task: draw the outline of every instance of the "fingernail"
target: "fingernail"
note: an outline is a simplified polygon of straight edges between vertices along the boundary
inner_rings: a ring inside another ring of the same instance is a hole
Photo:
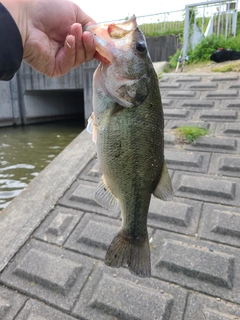
[[[66,45],[70,48],[72,48],[70,44],[68,43],[67,38],[65,41]]]

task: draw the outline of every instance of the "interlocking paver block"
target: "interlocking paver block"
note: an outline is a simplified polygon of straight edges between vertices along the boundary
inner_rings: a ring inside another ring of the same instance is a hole
[[[190,114],[189,110],[173,109],[164,109],[164,117],[165,119],[182,118],[188,118]]]
[[[43,243],[35,240],[33,240],[21,250],[15,258],[4,271],[0,279],[4,283],[14,287],[31,296],[39,298],[54,305],[59,307],[64,310],[70,310],[72,307],[93,267],[94,261],[88,258],[52,245]]]
[[[227,82],[232,81],[236,82],[235,81],[239,80],[239,76],[234,76],[236,75],[232,76],[228,76],[229,75],[225,76],[220,76],[214,77],[210,80],[212,81],[216,81],[217,82],[222,81]]]
[[[197,99],[197,98],[199,95],[199,93],[197,93],[194,91],[189,91],[183,90],[175,91],[174,90],[166,92],[166,97],[183,98],[193,98]]]
[[[212,91],[208,91],[205,93],[203,93],[203,95],[205,98],[222,99],[227,99],[237,97],[239,96],[239,92],[240,91],[231,89],[231,90]]]
[[[196,140],[194,144],[192,145],[186,145],[187,148],[202,150],[211,149],[214,151],[223,152],[223,150],[234,152],[238,150],[238,142],[240,141],[234,138],[216,137],[209,136],[207,137],[202,137]]]
[[[165,160],[167,164],[168,168],[182,170],[186,171],[203,172],[207,172],[209,164],[210,159],[210,155],[205,153],[193,152],[188,152],[176,150],[172,150],[166,149],[165,152]]]
[[[185,320],[195,320],[193,319],[200,320],[236,320],[240,319],[240,306],[218,299],[206,296],[201,294],[197,294],[191,293],[189,297],[186,312]]]
[[[220,252],[214,253],[208,252],[204,249],[200,249],[193,247],[189,246],[188,243],[184,244],[178,241],[170,240],[166,240],[162,248],[158,263],[154,266],[157,268],[166,268],[175,272],[180,273],[187,274],[187,276],[191,278],[195,278],[212,283],[219,286],[224,287],[231,289],[233,285],[234,257],[230,255],[223,254]],[[221,268],[215,268],[215,264],[221,266]],[[184,260],[179,258],[184,255]],[[202,259],[198,258],[202,255]]]
[[[23,309],[17,317],[16,320],[73,320],[77,318],[75,318],[66,314],[47,305],[31,299],[26,304]]]
[[[167,125],[166,128],[167,130],[174,129],[175,129],[182,126],[194,126],[208,129],[211,132],[213,132],[215,128],[216,124],[217,123],[212,123],[205,121],[197,121],[187,120],[189,121],[183,120],[170,120]]]
[[[240,83],[239,82],[235,82],[237,83],[231,84],[229,85],[229,89],[240,89]]]
[[[73,311],[73,315],[88,320],[96,320],[119,319],[126,320],[130,319],[141,320],[148,320],[181,319],[183,314],[186,300],[186,291],[174,285],[170,285],[154,279],[137,279],[126,271],[122,269],[120,270],[100,266],[95,270],[81,294],[79,299]]]
[[[66,248],[100,259],[104,259],[107,250],[111,242],[116,235],[119,231],[121,226],[120,220],[112,219],[106,217],[100,216],[95,215],[88,212],[83,218],[80,223],[76,228],[69,238],[65,245]]]
[[[202,79],[202,77],[196,76],[186,76],[182,77],[179,77],[174,80],[177,82],[200,82]]]
[[[99,182],[100,179],[102,175],[102,173],[99,167],[99,162],[97,158],[93,158],[89,163],[83,170],[79,176],[79,179],[82,180],[90,181],[95,182]]]
[[[81,211],[74,210],[69,208],[66,208],[61,206],[57,206],[50,214],[41,225],[39,229],[35,232],[34,237],[41,240],[59,245],[61,245],[64,243],[74,227],[75,227],[81,218],[83,214]]]
[[[184,107],[200,109],[205,108],[213,108],[215,103],[214,101],[204,100],[195,100],[197,101],[192,100],[188,101],[190,100],[184,100],[183,102],[182,100],[181,106]]]
[[[238,113],[237,111],[225,110],[203,110],[200,115],[200,118],[203,119],[207,119],[225,121],[234,120],[238,119]]]
[[[240,302],[240,253],[238,249],[213,243],[190,237],[182,236],[176,234],[158,230],[153,237],[154,248],[152,257],[153,275],[166,281],[169,281],[194,290],[203,292],[238,303]]]
[[[190,89],[203,90],[207,90],[212,89],[216,90],[218,88],[218,84],[216,83],[192,83],[194,84],[190,84],[189,87]]]
[[[215,202],[225,204],[236,205],[240,204],[239,194],[240,190],[240,183],[238,179],[227,179],[213,178],[209,176],[203,177],[199,175],[187,174],[176,172],[173,178],[173,183],[175,191],[175,196],[182,196],[209,202]]]
[[[201,203],[194,201],[183,199],[175,199],[175,201],[162,201],[154,197],[152,197],[149,209],[148,218],[148,225],[154,228],[158,228],[187,234],[194,234],[196,233],[201,210]]]
[[[239,136],[240,134],[240,125],[235,123],[226,123],[222,128],[223,133],[226,134],[236,135]]]
[[[175,143],[176,138],[174,134],[173,134],[168,133],[164,134],[164,141],[165,145],[174,145]]]
[[[165,89],[177,89],[181,88],[181,84],[179,83],[160,83],[160,90]]]
[[[228,108],[231,109],[238,109],[240,108],[240,104],[239,99],[236,99],[234,100],[223,101],[222,103],[222,107],[226,109]]]
[[[240,247],[240,209],[235,207],[228,207],[220,206],[216,204],[212,205],[213,204],[205,204],[203,210],[202,218],[202,222],[200,227],[199,234],[201,238],[210,240],[234,246]]]
[[[1,286],[0,287],[0,319],[3,320],[10,320],[15,319],[16,315],[23,306],[27,300],[27,298],[20,294],[8,289]]]
[[[218,155],[214,154],[212,157],[209,169],[209,172],[221,175],[236,177],[240,177],[240,161],[239,156],[234,156],[226,154],[222,155]]]
[[[174,102],[174,100],[170,99],[162,99],[162,103],[163,107],[168,107],[172,106],[172,105]]]

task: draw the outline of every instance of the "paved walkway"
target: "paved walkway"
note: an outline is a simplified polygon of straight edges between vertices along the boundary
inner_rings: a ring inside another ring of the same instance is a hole
[[[166,159],[172,179],[175,193],[174,202],[165,202],[152,198],[148,222],[150,235],[153,239],[152,250],[152,279],[143,279],[132,276],[126,268],[114,269],[104,266],[103,261],[106,250],[121,223],[119,214],[114,214],[98,206],[91,198],[100,176],[91,137],[85,131],[68,146],[0,215],[0,320],[68,320],[73,319],[100,320],[112,319],[139,320],[221,320],[240,319],[240,159],[239,155],[240,141],[240,102],[239,98],[240,74],[212,75],[198,75],[176,74],[164,76],[160,83],[166,123]],[[172,130],[182,124],[194,124],[209,128],[210,136],[199,139],[195,145],[178,145]]]

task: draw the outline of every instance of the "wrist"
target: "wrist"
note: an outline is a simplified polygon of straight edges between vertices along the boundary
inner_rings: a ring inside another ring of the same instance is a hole
[[[23,47],[26,41],[27,33],[27,24],[28,18],[27,20],[28,10],[28,6],[29,0],[1,0],[1,2],[9,12],[14,20],[21,34]]]

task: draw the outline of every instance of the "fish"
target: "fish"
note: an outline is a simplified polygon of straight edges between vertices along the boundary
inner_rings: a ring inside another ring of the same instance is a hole
[[[93,33],[97,51],[104,59],[99,64],[93,76],[93,111],[88,124],[88,130],[93,136],[93,140],[96,144],[97,155],[102,175],[94,195],[95,201],[105,208],[114,212],[121,212],[122,224],[120,231],[113,239],[106,253],[105,260],[105,265],[117,268],[127,266],[131,273],[140,277],[151,277],[151,264],[150,251],[147,227],[147,218],[152,194],[159,199],[166,201],[173,199],[173,191],[171,181],[164,158],[164,119],[158,78],[152,63],[143,32],[139,28],[134,14],[130,19],[119,23],[102,24],[90,26],[88,30]]]

